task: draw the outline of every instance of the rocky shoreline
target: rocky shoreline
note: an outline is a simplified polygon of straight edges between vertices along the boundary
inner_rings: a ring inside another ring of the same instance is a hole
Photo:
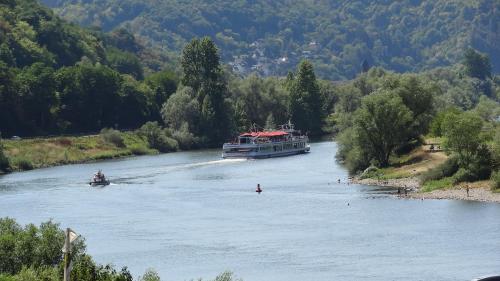
[[[488,181],[485,181],[469,184],[469,192],[467,195],[467,190],[464,185],[455,186],[455,187],[447,189],[441,189],[428,192],[422,192],[420,189],[421,185],[417,177],[384,180],[370,179],[372,178],[364,179],[355,178],[351,178],[351,183],[375,186],[383,186],[387,187],[402,188],[400,198],[425,199],[463,200],[470,201],[487,202],[500,203],[500,193],[495,193],[491,191]],[[405,197],[404,190],[405,188],[408,192]]]

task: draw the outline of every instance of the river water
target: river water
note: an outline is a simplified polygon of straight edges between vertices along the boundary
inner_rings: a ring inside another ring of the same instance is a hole
[[[135,277],[151,267],[158,271],[163,280],[179,281],[202,277],[206,280],[228,269],[246,281],[287,280],[468,280],[481,275],[500,272],[500,204],[439,200],[408,200],[395,198],[391,191],[373,187],[346,184],[347,171],[335,162],[336,144],[331,142],[313,143],[310,154],[263,160],[220,160],[220,150],[184,152],[42,169],[0,177],[0,217],[7,216],[17,219],[19,223],[39,223],[51,218],[63,227],[70,227],[85,237],[89,252],[99,263],[112,263],[118,267],[127,265]],[[102,188],[90,188],[86,183],[97,169],[102,169],[111,180],[113,185]],[[260,194],[253,192],[259,182],[264,191]]]

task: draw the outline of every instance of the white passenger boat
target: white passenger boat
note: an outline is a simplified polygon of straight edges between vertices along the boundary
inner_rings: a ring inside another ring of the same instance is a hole
[[[310,147],[308,137],[295,130],[293,124],[289,123],[285,125],[282,125],[280,130],[264,131],[258,131],[242,133],[234,142],[223,144],[223,149],[222,158],[265,158],[286,156],[310,152]]]

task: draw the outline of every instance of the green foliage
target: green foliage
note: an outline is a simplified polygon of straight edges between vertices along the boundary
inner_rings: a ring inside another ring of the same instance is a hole
[[[430,125],[429,131],[432,136],[439,137],[443,136],[443,130],[442,125],[443,121],[447,115],[457,115],[461,113],[461,111],[455,107],[451,107],[443,111],[438,112],[432,121]]]
[[[492,188],[493,190],[497,190],[500,189],[500,172],[498,169],[496,172],[492,173],[491,177],[492,183]]]
[[[130,153],[134,155],[145,155],[149,153],[148,148],[140,145],[134,145],[129,147]]]
[[[233,103],[233,110],[236,120],[242,128],[238,131],[244,131],[254,124],[264,127],[270,113],[272,113],[277,125],[286,123],[289,119],[289,112],[288,108],[289,98],[289,93],[283,86],[282,81],[275,77],[263,78],[256,75],[250,75],[241,79],[236,78],[229,81],[229,89]]]
[[[240,279],[235,279],[234,275],[233,273],[229,271],[226,271],[222,273],[215,277],[214,281],[243,281]]]
[[[484,121],[489,122],[494,122],[496,118],[500,117],[500,103],[497,102],[491,99],[484,95],[482,95],[479,99],[479,101],[474,110]]]
[[[226,102],[227,92],[227,87],[225,79],[222,74],[222,70],[220,64],[220,60],[217,48],[214,43],[210,38],[206,37],[201,39],[194,39],[188,44],[185,47],[182,54],[181,63],[183,71],[182,84],[193,89],[199,104],[200,117],[198,125],[192,126],[199,129],[199,133],[202,138],[206,139],[208,145],[218,145],[230,135],[232,129],[233,123],[231,112],[231,106]]]
[[[124,139],[121,135],[120,131],[112,129],[113,128],[103,128],[100,133],[100,135],[104,141],[114,145],[121,148],[125,147]]]
[[[489,58],[486,54],[482,54],[471,48],[468,48],[464,55],[464,62],[465,68],[467,75],[483,80],[491,76],[492,67]]]
[[[180,89],[172,95],[170,97],[166,103],[164,103],[161,111],[164,123],[174,130],[179,130],[184,123],[191,124],[191,126],[196,126],[199,122],[200,116],[199,109],[200,107],[198,101],[195,96],[195,93],[192,88],[188,87]]]
[[[138,131],[139,135],[146,138],[148,142],[150,148],[156,149],[161,152],[177,151],[178,147],[178,144],[176,140],[167,135],[167,131],[162,128],[157,122],[146,122]]]
[[[445,138],[444,144],[445,148],[457,154],[460,167],[467,167],[472,162],[474,157],[479,150],[480,147],[484,142],[481,136],[481,131],[483,127],[483,122],[481,118],[475,114],[470,112],[465,112],[458,114],[447,114],[444,118],[442,124],[443,135]]]
[[[30,159],[23,157],[17,157],[12,159],[12,166],[19,170],[30,170],[34,169],[34,165],[32,161]]]
[[[443,163],[434,168],[431,169],[421,175],[420,178],[423,183],[425,183],[429,181],[434,181],[453,176],[459,169],[459,167],[457,159],[453,157],[450,157]]]
[[[199,142],[198,138],[194,136],[194,134],[190,132],[189,128],[189,124],[185,121],[178,130],[174,130],[172,133],[172,138],[176,140],[179,144],[179,148],[182,149],[186,150],[198,145],[200,143]]]
[[[10,166],[10,162],[8,157],[5,155],[4,151],[4,147],[2,139],[0,133],[0,171],[1,171],[5,172],[9,170]]]
[[[357,134],[357,138],[355,141],[377,160],[379,165],[383,167],[388,165],[390,155],[397,146],[402,144],[408,139],[409,129],[412,119],[411,111],[405,106],[402,100],[397,94],[387,91],[381,92],[365,97],[360,108],[355,114],[355,123]]]
[[[293,80],[288,81],[290,90],[289,105],[289,109],[291,120],[295,125],[297,129],[304,131],[308,131],[313,135],[318,135],[322,133],[321,129],[323,120],[322,103],[318,83],[311,63],[307,61],[303,61],[299,66],[297,72],[294,76]]]
[[[122,51],[116,48],[108,48],[106,56],[111,68],[116,70],[121,73],[128,74],[132,76],[137,80],[141,80],[144,78],[143,69],[141,64],[137,56],[130,52]]]
[[[10,218],[0,218],[0,281],[56,281],[62,279],[62,275],[63,255],[61,251],[64,241],[64,231],[56,224],[50,221],[43,223],[38,227],[32,224],[29,224],[23,227]],[[85,246],[84,239],[80,237],[72,243],[72,263],[71,280],[92,281],[132,281],[133,279],[131,274],[125,266],[121,271],[116,271],[112,266],[108,265],[104,266],[96,264],[89,255],[85,254]]]
[[[83,29],[63,21],[56,16],[48,9],[39,5],[36,1],[18,0],[9,5],[0,5],[0,19],[4,28],[0,41],[0,74],[2,86],[0,90],[0,130],[6,135],[41,135],[51,133],[95,132],[104,127],[136,128],[148,120],[160,120],[159,110],[166,98],[162,98],[163,80],[157,79],[163,72],[150,79],[147,83],[137,82],[143,78],[143,67],[138,56],[153,56],[149,51],[141,46],[130,33],[120,29],[109,34]],[[170,87],[169,91],[174,93],[177,83]]]
[[[157,272],[153,269],[148,269],[145,273],[144,275],[139,278],[139,281],[159,281],[161,280]]]
[[[428,192],[439,189],[444,189],[452,187],[452,186],[454,182],[454,178],[452,177],[447,177],[437,180],[430,180],[426,182],[422,185],[421,190],[423,192]]]
[[[349,79],[367,68],[362,67],[363,62],[401,72],[418,71],[459,62],[467,46],[477,46],[483,52],[490,54],[492,63],[500,61],[497,34],[497,1],[452,1],[442,0],[423,2],[407,1],[281,1],[277,3],[263,0],[251,1],[183,1],[179,0],[161,1],[141,1],[137,0],[103,1],[43,0],[55,7],[63,17],[88,26],[99,26],[104,30],[113,30],[127,25],[150,44],[177,52],[195,36],[210,36],[224,50],[222,54],[224,61],[235,64],[234,69],[243,69],[243,74],[258,70],[261,74],[284,75],[304,57],[313,61],[318,76],[333,80]],[[500,65],[495,64],[496,71],[500,70]]]
[[[42,224],[38,227],[32,224],[27,225],[23,228],[12,219],[8,218],[0,218],[0,273],[15,274],[19,272],[24,267],[33,267],[37,268],[44,267],[53,267],[58,265],[62,259],[61,249],[64,241],[64,235],[63,231],[59,229],[59,225],[50,221]],[[76,250],[75,255],[79,255],[80,251],[85,247],[81,246]],[[27,274],[31,270],[27,270]]]

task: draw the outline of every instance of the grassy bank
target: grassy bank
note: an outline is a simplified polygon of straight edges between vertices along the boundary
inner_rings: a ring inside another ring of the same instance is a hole
[[[3,140],[4,150],[5,154],[9,158],[11,170],[16,171],[27,170],[44,167],[66,164],[78,163],[129,156],[134,155],[155,154],[159,151],[149,148],[147,140],[132,132],[120,132],[122,142],[113,143],[101,135],[96,135],[76,137],[64,137],[42,138],[15,140]]]
[[[494,189],[494,180],[484,180],[472,182],[466,182],[457,180],[456,175],[451,174],[447,175],[451,169],[448,155],[441,151],[431,150],[429,145],[424,145],[415,149],[407,154],[391,158],[391,166],[379,169],[373,168],[368,169],[358,177],[356,181],[363,184],[392,186],[399,187],[409,187],[413,188],[420,193],[435,193],[438,195],[429,194],[429,198],[443,198],[456,199],[459,197],[456,193],[460,194],[461,190],[466,190],[467,185],[472,190],[481,190],[481,192],[477,192],[477,201],[499,201],[492,194],[498,193],[500,189]],[[431,141],[427,140],[427,143],[435,143],[436,139]]]
[[[391,166],[389,167],[377,169],[370,169],[364,172],[360,177],[362,179],[372,179],[383,180],[400,179],[414,177],[418,177],[430,170],[440,165],[446,161],[447,157],[443,152],[438,151],[434,152],[430,152],[427,146],[422,146],[415,149],[409,153],[398,157],[391,157]]]

